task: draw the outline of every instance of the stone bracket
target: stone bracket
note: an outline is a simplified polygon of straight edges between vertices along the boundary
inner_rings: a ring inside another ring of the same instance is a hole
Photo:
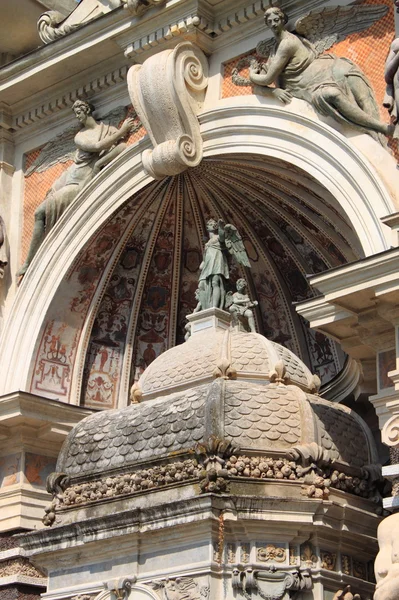
[[[202,107],[208,82],[208,62],[202,51],[190,42],[182,42],[172,50],[166,50],[148,58],[142,65],[135,65],[130,68],[127,77],[129,93],[132,103],[154,146],[154,150],[147,150],[142,154],[143,167],[148,174],[156,179],[161,179],[166,176],[179,174],[188,168],[197,166],[202,161],[202,139],[197,116]]]

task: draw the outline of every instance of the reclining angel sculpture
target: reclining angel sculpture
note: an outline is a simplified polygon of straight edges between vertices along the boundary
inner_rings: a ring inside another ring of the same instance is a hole
[[[35,211],[35,217],[33,233],[27,257],[17,275],[23,277],[44,238],[83,188],[103,167],[107,165],[127,147],[122,141],[135,126],[134,119],[127,118],[119,129],[109,124],[96,121],[92,115],[92,107],[86,101],[76,100],[72,107],[78,121],[84,127],[74,135],[74,146],[76,150],[74,155],[73,162],[52,185],[44,200]]]
[[[224,223],[220,218],[218,222],[211,218],[207,223],[207,228],[209,236],[209,240],[205,245],[203,260],[200,266],[199,286],[198,291],[199,305],[202,310],[213,307],[221,309],[225,309],[226,291],[226,284],[229,279],[229,267],[228,258],[229,254],[233,256],[238,263],[246,267],[251,267],[241,236],[238,231],[233,225]]]
[[[264,13],[265,24],[271,29],[274,38],[259,43],[256,50],[259,56],[268,59],[262,64],[253,60],[250,65],[249,81],[239,76],[237,69],[233,74],[233,81],[239,85],[253,84],[255,94],[275,97],[284,104],[289,103],[293,97],[308,101],[321,115],[332,117],[339,122],[358,127],[375,137],[379,134],[392,135],[393,127],[380,121],[378,105],[371,86],[366,77],[359,67],[350,60],[323,53],[349,34],[366,29],[386,14],[388,8],[384,5],[360,5],[349,7],[334,6],[312,11],[296,21],[294,33],[287,30],[288,17],[284,11],[269,0],[270,6]],[[268,87],[274,83],[276,88]]]

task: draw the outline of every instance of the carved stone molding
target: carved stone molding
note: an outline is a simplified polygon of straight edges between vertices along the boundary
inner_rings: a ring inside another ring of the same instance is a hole
[[[154,146],[154,150],[146,150],[142,156],[143,165],[146,172],[156,179],[160,179],[168,175],[175,175],[184,171],[188,168],[197,166],[202,161],[202,142],[197,115],[202,106],[208,82],[208,68],[206,56],[190,42],[182,42],[173,50],[165,50],[149,58],[141,65],[134,65],[128,72],[128,88],[133,105]]]

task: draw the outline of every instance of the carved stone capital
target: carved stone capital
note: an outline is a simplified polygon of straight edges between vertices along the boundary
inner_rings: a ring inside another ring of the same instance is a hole
[[[184,171],[188,168],[197,166],[202,161],[202,141],[197,115],[201,109],[208,82],[208,62],[202,51],[190,42],[182,42],[172,50],[166,50],[148,58],[142,65],[134,65],[129,71],[127,77],[129,92],[133,105],[153,144],[155,149],[145,151],[142,156],[143,166],[146,172],[157,180],[169,175],[175,175]]]

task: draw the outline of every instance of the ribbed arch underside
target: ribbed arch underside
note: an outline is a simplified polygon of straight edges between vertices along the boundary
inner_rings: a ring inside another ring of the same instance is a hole
[[[90,337],[83,374],[81,404],[95,408],[109,408],[117,405],[120,394],[159,354],[177,343],[183,343],[186,317],[194,309],[198,275],[206,233],[206,220],[211,217],[220,218],[235,225],[243,237],[252,265],[252,269],[243,269],[232,262],[232,282],[243,275],[248,281],[252,297],[260,302],[255,316],[258,332],[294,351],[326,383],[335,377],[343,366],[345,357],[333,342],[318,333],[312,332],[294,310],[293,303],[318,295],[309,287],[306,276],[358,259],[363,255],[359,241],[334,198],[312,178],[288,163],[258,156],[231,156],[205,159],[200,166],[175,177],[152,183],[128,202],[137,207],[147,206],[141,218],[132,218],[127,224],[130,228],[129,236],[113,272],[99,306]]]

